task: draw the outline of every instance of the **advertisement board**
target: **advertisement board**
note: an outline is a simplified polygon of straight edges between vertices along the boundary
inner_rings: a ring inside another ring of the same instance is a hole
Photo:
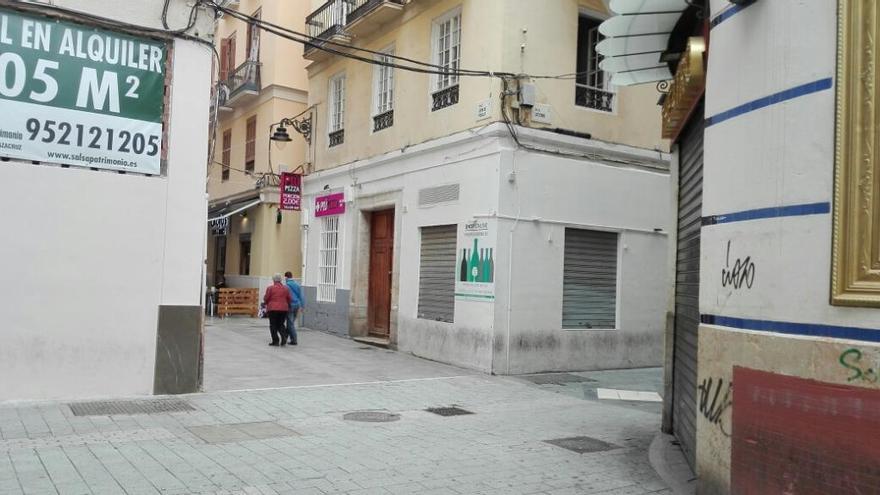
[[[159,175],[161,171],[165,76],[167,51],[165,42],[60,20],[26,14],[7,9],[0,9],[0,89],[0,156],[26,160]]]
[[[302,175],[286,172],[281,174],[281,209],[297,211],[301,210],[301,187]]]
[[[335,193],[332,194],[316,197],[315,202],[315,216],[318,217],[338,215],[345,213],[345,208],[344,193]]]
[[[485,218],[473,218],[460,225],[458,236],[456,274],[455,297],[458,299],[484,301],[495,301],[495,274],[496,220]]]

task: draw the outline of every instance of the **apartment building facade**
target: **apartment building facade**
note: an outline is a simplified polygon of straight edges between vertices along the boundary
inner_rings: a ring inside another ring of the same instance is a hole
[[[315,109],[314,170],[304,181],[304,286],[308,300],[304,325],[389,345],[425,357],[498,374],[659,365],[668,296],[669,171],[672,160],[660,138],[656,91],[643,88],[615,90],[597,66],[598,24],[609,15],[603,2],[566,0],[539,2],[520,0],[360,0],[314,2],[305,23],[314,39],[307,49],[310,105]],[[460,73],[462,69],[494,71],[474,78]],[[428,74],[391,65],[428,68]],[[520,76],[496,77],[496,71]]]
[[[653,83],[673,77],[662,120],[680,152],[677,302],[668,340],[666,418],[697,473],[697,493],[876,493],[880,474],[877,443],[870,441],[880,423],[880,329],[880,277],[878,212],[877,101],[878,96],[876,40],[880,34],[880,9],[872,0],[808,2],[766,0],[689,2],[669,0],[662,7],[640,3],[623,4],[603,30],[613,41],[644,37],[644,27],[671,33],[652,48],[608,54],[628,82]],[[657,53],[682,55],[659,62]]]
[[[208,188],[210,207],[208,215],[207,286],[248,287],[263,288],[271,283],[273,273],[292,271],[298,278],[301,270],[300,221],[298,211],[280,211],[279,173],[306,169],[309,157],[307,136],[295,135],[290,143],[276,143],[270,140],[271,133],[283,119],[308,114],[307,79],[302,45],[267,33],[254,24],[230,15],[220,15],[215,25],[215,42],[219,52],[219,75],[215,92],[217,100],[216,131],[213,162],[208,172]],[[227,2],[223,6],[246,15],[302,31],[309,7],[301,2],[286,2],[282,0],[242,0]]]

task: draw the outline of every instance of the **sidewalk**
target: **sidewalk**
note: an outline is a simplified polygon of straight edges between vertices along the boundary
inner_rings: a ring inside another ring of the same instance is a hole
[[[356,343],[326,335],[304,334],[300,342],[305,349],[324,337],[325,371],[315,364],[298,378],[353,379],[368,383],[337,382],[268,390],[226,391],[142,400],[135,405],[154,409],[171,406],[185,411],[77,416],[67,403],[0,404],[0,493],[5,494],[454,494],[618,494],[671,493],[648,463],[647,449],[659,427],[659,415],[653,411],[553,392],[521,379],[475,374],[383,350],[361,350]],[[431,371],[435,376],[387,376],[387,381],[376,380],[390,360],[400,360],[415,373]],[[372,363],[373,374],[349,375],[362,366],[340,362],[351,354]],[[473,414],[446,417],[427,412],[427,408],[457,406]],[[258,341],[278,358],[308,350],[268,348],[261,333]],[[392,419],[388,422],[358,422],[345,419],[351,412],[365,412],[366,419]],[[131,400],[109,406],[131,406]],[[297,374],[296,361],[291,361],[291,372]]]

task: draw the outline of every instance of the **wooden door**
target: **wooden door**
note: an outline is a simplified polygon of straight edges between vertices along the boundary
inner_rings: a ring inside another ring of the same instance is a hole
[[[368,322],[369,332],[372,336],[388,338],[390,329],[391,290],[394,230],[394,210],[385,210],[372,213],[371,217],[370,262],[368,304]]]

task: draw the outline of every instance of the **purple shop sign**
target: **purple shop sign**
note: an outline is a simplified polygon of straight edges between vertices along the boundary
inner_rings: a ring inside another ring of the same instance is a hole
[[[335,193],[330,195],[320,196],[315,199],[315,217],[338,215],[345,213],[345,208],[344,193]]]

